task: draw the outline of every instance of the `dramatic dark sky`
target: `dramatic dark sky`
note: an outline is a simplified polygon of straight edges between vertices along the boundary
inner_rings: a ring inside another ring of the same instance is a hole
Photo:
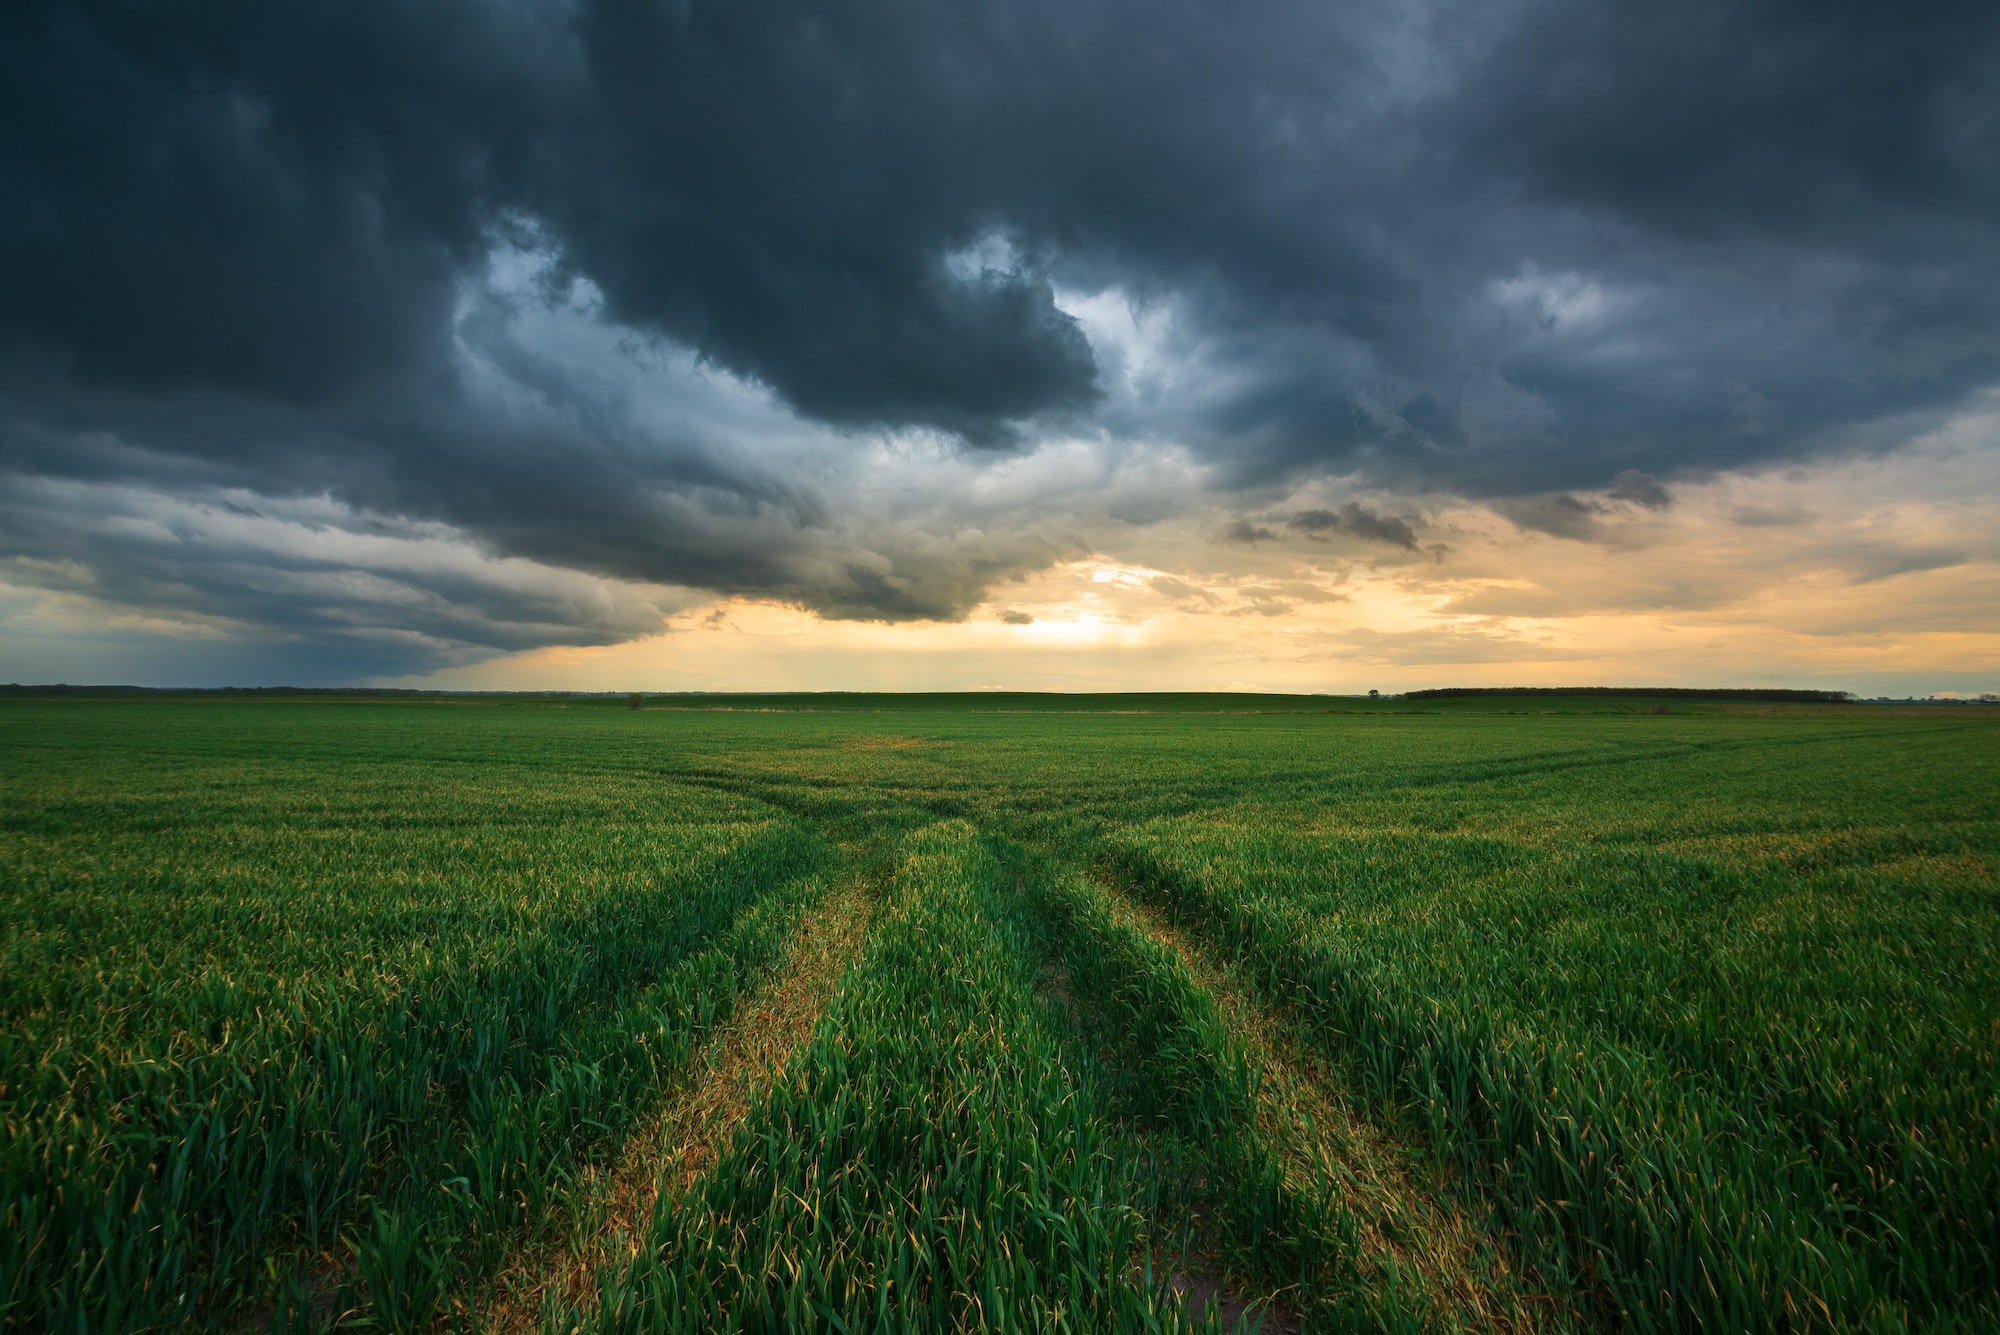
[[[1286,557],[1298,577],[1413,562],[1479,616],[1471,581],[1533,583],[1469,537],[1467,514],[1590,555],[1735,479],[1934,470],[1911,444],[1948,435],[1981,461],[2000,367],[2000,6],[1981,4],[1248,3],[592,0],[19,4],[0,8],[0,567],[14,675],[331,680],[423,672],[509,653],[640,640],[687,607],[789,606],[821,619],[919,625],[999,615],[1007,588],[1083,560],[1118,558],[1189,588]],[[1987,557],[1905,534],[1941,570]],[[1736,505],[1737,527],[1782,528],[1782,514]]]

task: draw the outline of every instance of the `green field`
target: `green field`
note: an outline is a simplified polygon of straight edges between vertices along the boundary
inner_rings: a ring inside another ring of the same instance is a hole
[[[0,1319],[7,1329],[1096,1330],[1860,1330],[2000,1330],[2000,719],[1991,711],[1564,700],[1010,696],[683,698],[635,712],[612,700],[0,699]]]

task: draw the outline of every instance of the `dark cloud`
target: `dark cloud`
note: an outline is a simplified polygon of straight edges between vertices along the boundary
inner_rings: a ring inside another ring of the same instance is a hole
[[[1408,518],[1381,515],[1371,512],[1357,503],[1348,503],[1339,511],[1316,509],[1299,512],[1286,522],[1288,527],[1309,537],[1320,538],[1341,532],[1411,550],[1418,548],[1415,533]]]
[[[1609,534],[1600,521],[1606,510],[1605,505],[1567,493],[1559,493],[1555,495],[1508,499],[1497,506],[1503,514],[1519,527],[1579,541],[1604,541]]]
[[[1493,157],[1524,190],[1706,241],[1755,237],[1817,241],[1846,249],[1858,236],[1924,219],[1991,217],[2000,203],[2000,126],[1992,121],[1995,14],[1988,4],[1942,2],[1915,13],[1891,5],[1769,1],[1631,9],[1576,3],[1529,6],[1477,63],[1455,101],[1485,114],[1463,119],[1466,141]]]
[[[483,253],[489,220],[522,179],[549,114],[550,52],[561,50],[561,14],[468,3],[412,5],[368,0],[336,8],[238,1],[178,12],[147,4],[11,4],[0,18],[0,164],[12,203],[0,220],[0,331],[58,354],[91,383],[168,392],[212,386],[310,402],[433,368],[448,341],[455,276]]]
[[[1244,493],[1314,476],[1492,500],[1520,522],[1577,537],[1601,531],[1597,497],[1658,510],[1678,478],[1893,442],[2000,379],[2000,19],[1990,3],[1910,7],[1776,3],[1322,6],[883,0],[833,6],[781,0],[360,0],[343,6],[242,0],[194,8],[23,0],[0,16],[0,488],[39,477],[335,500],[391,522],[447,522],[482,549],[609,578],[775,597],[840,617],[962,617],[994,581],[1089,544],[1033,525],[962,541],[951,497],[890,517],[845,463],[886,431],[1019,451],[1053,435],[1183,445],[1232,508]],[[797,419],[674,408],[688,359],[772,393]],[[1166,320],[1149,363],[1085,327],[1075,298],[1109,292]],[[1410,524],[1349,505],[1290,525],[1413,548]],[[492,647],[562,635],[528,607]],[[156,558],[87,543],[60,557],[105,567]],[[163,565],[148,597],[177,598]],[[1271,536],[1242,520],[1224,540]]]
[[[1626,469],[1611,480],[1599,499],[1564,492],[1547,495],[1503,498],[1493,507],[1520,527],[1580,541],[1615,543],[1623,538],[1615,524],[1603,521],[1632,517],[1636,512],[1628,507],[1662,512],[1675,504],[1674,494],[1648,473]]]
[[[465,661],[502,649],[530,649],[551,643],[608,644],[663,630],[664,615],[688,599],[683,591],[633,589],[516,558],[501,558],[469,549],[439,525],[376,522],[325,500],[270,504],[244,495],[210,491],[170,498],[128,486],[27,481],[0,494],[0,581],[89,599],[127,625],[150,624],[164,639],[199,646],[264,641],[291,664],[283,680],[331,681]],[[193,676],[179,679],[197,684],[232,678]]]
[[[1225,526],[1218,534],[1218,540],[1226,543],[1253,546],[1262,541],[1270,540],[1278,536],[1272,529],[1251,523],[1248,519],[1240,518]]]
[[[1651,475],[1635,469],[1628,469],[1615,476],[1606,494],[1612,499],[1623,501],[1649,509],[1658,510],[1669,508],[1675,502],[1672,493]]]

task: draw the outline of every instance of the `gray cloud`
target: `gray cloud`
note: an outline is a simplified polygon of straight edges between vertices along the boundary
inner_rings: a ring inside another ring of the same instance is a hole
[[[1269,528],[1254,524],[1247,519],[1238,518],[1224,527],[1217,535],[1219,541],[1232,544],[1254,546],[1259,542],[1273,539],[1278,535]]]
[[[1309,537],[1322,538],[1337,532],[1346,532],[1363,538],[1413,550],[1417,547],[1415,533],[1408,518],[1381,515],[1371,512],[1357,503],[1347,503],[1339,512],[1323,509],[1306,510],[1295,514],[1287,523],[1288,527]]]
[[[1670,507],[1674,501],[1672,493],[1651,475],[1635,469],[1628,469],[1613,478],[1606,494],[1609,498],[1630,503],[1647,509],[1662,510]]]
[[[27,482],[0,494],[0,581],[83,598],[126,622],[148,622],[169,638],[197,641],[266,641],[290,662],[290,679],[335,682],[422,664],[441,665],[552,643],[607,644],[661,631],[665,614],[692,600],[688,591],[614,584],[562,569],[480,551],[440,524],[385,523],[324,500],[279,501],[215,491],[172,497],[116,484]]]
[[[1605,506],[1568,493],[1559,493],[1555,495],[1512,499],[1503,502],[1496,508],[1519,527],[1579,541],[1603,541],[1607,534],[1599,519],[1605,512]]]
[[[1662,510],[1681,478],[1892,443],[2000,378],[2000,12],[1974,3],[1903,9],[1765,2],[1632,9],[1550,0],[1509,7],[987,3],[599,0],[211,4],[189,12],[40,0],[0,15],[0,491],[56,482],[119,484],[182,504],[224,492],[285,502],[328,496],[368,523],[446,525],[472,548],[631,587],[691,587],[781,599],[839,617],[963,617],[995,581],[1087,548],[1088,496],[968,520],[977,469],[1057,438],[1185,448],[1226,507],[1310,477],[1491,501],[1522,524],[1580,538],[1603,535],[1602,498]],[[129,596],[191,611],[254,579],[254,561],[183,579],[187,551],[116,544],[83,518],[12,541],[17,558],[133,584]],[[445,626],[442,611],[365,612],[426,642],[497,649],[631,632],[530,598]],[[1415,547],[1409,522],[1352,506],[1297,515],[1290,529]],[[1130,348],[1077,312],[1103,294],[1161,319],[1150,345]],[[886,501],[879,452],[929,443],[927,490]],[[277,602],[249,600],[228,613],[291,634]],[[1273,536],[1245,519],[1224,540]]]

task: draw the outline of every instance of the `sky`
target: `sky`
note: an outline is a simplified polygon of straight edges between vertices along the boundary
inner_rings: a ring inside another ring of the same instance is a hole
[[[0,681],[621,690],[940,689],[1395,691],[1440,685],[1801,685],[1901,696],[2000,689],[2000,7],[1987,3],[1207,2],[1187,0],[415,0],[15,3],[0,12]]]

